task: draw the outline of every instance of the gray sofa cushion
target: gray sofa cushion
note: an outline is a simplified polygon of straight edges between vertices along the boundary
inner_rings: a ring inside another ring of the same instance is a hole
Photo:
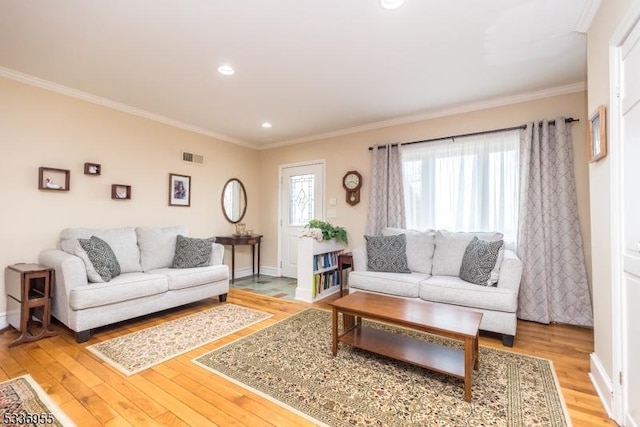
[[[367,271],[352,271],[349,275],[349,288],[358,289],[405,297],[417,298],[419,295],[419,284],[430,276],[429,275],[418,273],[407,274],[403,273],[375,272]]]
[[[198,238],[191,238],[180,235],[178,235],[176,239],[174,260],[173,258],[172,268],[192,268],[209,266],[211,263],[211,259],[212,245],[215,241],[215,237],[202,239]]]
[[[80,244],[79,239],[70,239],[66,245],[72,255],[76,255],[78,257],[83,261],[86,271],[87,278],[89,282],[96,283],[101,283],[106,282],[96,270],[87,253]]]
[[[228,278],[229,274],[229,268],[225,265],[214,265],[216,266],[180,269],[166,268],[148,271],[147,273],[163,275],[167,277],[169,290],[175,290],[198,286],[208,283],[220,281]]]
[[[431,230],[425,231],[409,230],[387,227],[382,230],[382,235],[386,236],[404,234],[406,235],[406,253],[408,266],[411,271],[420,273],[431,274],[434,251],[435,243],[435,231]]]
[[[78,239],[79,244],[85,252],[95,270],[104,282],[107,282],[121,274],[120,266],[116,257],[110,246],[103,240],[93,235],[90,239]]]
[[[444,303],[467,307],[515,313],[517,306],[517,296],[514,290],[492,287],[479,286],[465,281],[457,277],[447,276],[433,276],[422,282],[419,287],[419,294],[420,298],[428,301]]]
[[[69,296],[69,306],[74,310],[80,310],[95,307],[99,307],[134,299],[152,295],[160,294],[168,291],[168,281],[166,276],[138,272],[123,274],[113,279],[107,283],[98,283],[85,286],[79,286],[72,289]]]
[[[406,236],[403,234],[391,236],[365,236],[367,252],[367,267],[368,271],[407,273],[411,272],[408,266],[406,251]]]
[[[478,285],[487,286],[491,286],[495,283],[491,281],[491,274],[495,267],[500,253],[500,249],[505,245],[502,240],[491,242],[481,240],[474,236],[465,251],[460,270],[459,277],[464,280]]]
[[[462,261],[466,248],[474,236],[487,241],[495,241],[504,239],[502,233],[494,232],[451,232],[444,230],[437,230],[435,238],[435,248],[433,262],[432,275],[459,276]]]
[[[133,227],[121,227],[123,228],[107,229],[69,228],[62,230],[60,237],[60,249],[70,254],[74,254],[76,242],[73,240],[78,238],[89,239],[93,236],[96,236],[104,241],[110,246],[117,258],[122,273],[135,272],[139,272],[143,270],[140,264],[140,252],[137,241],[136,234]]]
[[[140,250],[141,267],[142,271],[148,271],[161,268],[167,268],[172,266],[175,252],[176,239],[178,235],[188,236],[188,229],[184,226],[178,226],[174,227],[156,228],[148,227],[136,227],[135,232]]]

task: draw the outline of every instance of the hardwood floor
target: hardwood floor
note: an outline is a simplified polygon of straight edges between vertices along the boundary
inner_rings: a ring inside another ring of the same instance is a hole
[[[12,329],[0,336],[0,381],[29,373],[64,411],[79,425],[133,426],[150,425],[181,426],[191,425],[302,426],[314,425],[297,415],[267,400],[194,365],[191,359],[261,328],[279,321],[310,306],[310,304],[266,297],[232,288],[227,301],[273,313],[273,317],[261,323],[177,357],[133,376],[126,377],[113,369],[84,348],[88,345],[209,308],[217,303],[210,299],[199,303],[99,329],[86,344],[77,344],[69,330],[55,322],[53,328],[59,332],[58,336],[16,346],[12,348],[7,347],[19,334]],[[519,321],[515,345],[509,350],[549,359],[553,361],[566,403],[574,426],[616,426],[608,419],[589,379],[589,355],[593,350],[593,333],[589,329],[560,325],[542,325],[530,322]],[[504,349],[498,337],[482,336],[479,344]],[[327,302],[313,304],[321,308],[327,308]]]

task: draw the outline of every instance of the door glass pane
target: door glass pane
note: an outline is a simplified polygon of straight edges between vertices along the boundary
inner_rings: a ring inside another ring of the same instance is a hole
[[[289,211],[290,213],[289,217],[291,226],[304,226],[313,218],[314,212],[314,183],[315,175],[311,174],[304,175],[292,176],[290,180]]]

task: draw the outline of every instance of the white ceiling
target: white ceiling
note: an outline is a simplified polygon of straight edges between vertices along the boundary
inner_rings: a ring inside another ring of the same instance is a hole
[[[399,10],[384,10],[373,0],[0,0],[0,75],[29,80],[32,76],[76,94],[168,121],[234,142],[257,147],[302,140],[357,127],[370,127],[468,105],[583,84],[586,80],[586,35],[574,31],[590,0],[408,0]],[[228,78],[215,71],[224,62],[234,66],[236,74]],[[262,121],[272,122],[273,129],[261,129]]]

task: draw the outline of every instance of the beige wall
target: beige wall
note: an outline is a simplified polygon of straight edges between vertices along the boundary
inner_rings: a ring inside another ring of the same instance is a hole
[[[2,146],[0,173],[4,203],[0,215],[3,224],[0,253],[0,263],[35,262],[40,249],[54,246],[60,230],[66,227],[164,226],[187,223],[193,236],[228,234],[233,228],[225,221],[220,208],[220,195],[224,182],[231,177],[239,177],[247,187],[248,199],[247,227],[265,235],[262,251],[262,267],[277,268],[278,170],[280,165],[318,159],[326,160],[326,206],[330,198],[337,198],[336,217],[330,221],[347,228],[352,246],[362,244],[369,196],[370,156],[367,146],[390,142],[403,142],[519,125],[529,121],[570,115],[581,120],[572,126],[573,133],[578,200],[587,259],[591,259],[588,180],[585,139],[587,119],[586,92],[581,92],[369,131],[317,141],[257,151],[231,144],[10,80],[0,78],[0,139]],[[192,175],[192,207],[167,207],[168,172]],[[37,171],[39,166],[71,169],[71,192],[46,192],[37,189]],[[347,205],[341,181],[346,170],[359,170],[364,178],[360,204],[354,207]],[[110,185],[114,183],[133,185],[131,201],[110,200]],[[206,165],[202,167],[182,163],[179,158],[181,149],[205,155]],[[98,177],[82,175],[83,162],[102,163],[103,173]],[[250,266],[249,248],[240,248],[238,268]],[[0,319],[5,306],[3,277],[0,281]]]
[[[490,109],[407,124],[306,143],[263,150],[260,155],[260,192],[262,196],[260,223],[260,231],[265,235],[263,265],[277,266],[278,170],[280,165],[318,159],[326,159],[327,188],[325,206],[330,198],[337,198],[336,217],[330,220],[333,224],[343,226],[348,230],[351,247],[363,243],[369,194],[370,160],[368,146],[392,142],[404,142],[465,133],[520,125],[530,121],[559,116],[571,116],[581,120],[572,126],[578,203],[587,261],[591,256],[589,231],[590,227],[586,135],[587,118],[586,91]],[[361,203],[353,208],[345,202],[345,193],[342,187],[342,178],[347,170],[358,170],[363,176],[363,187],[361,193]]]
[[[71,227],[166,226],[186,224],[192,236],[205,237],[233,231],[223,216],[220,205],[222,187],[229,177],[238,177],[244,182],[249,196],[247,224],[257,224],[259,215],[258,151],[224,142],[42,89],[0,78],[0,175],[2,203],[0,211],[1,231],[0,266],[21,262],[36,262],[39,250],[55,246],[61,228]],[[44,166],[71,170],[71,192],[48,192],[37,189],[38,166]],[[168,176],[170,172],[192,176],[191,207],[168,207]],[[110,200],[110,188],[113,183],[132,185],[132,201]],[[189,165],[180,161],[181,149],[204,155],[206,166]],[[87,176],[83,174],[83,162],[101,163],[102,176]],[[0,278],[0,325],[6,305],[3,274]],[[247,247],[243,248],[237,262],[240,267],[251,265]]]
[[[611,231],[609,193],[610,195],[610,167],[609,158],[605,158],[589,166],[591,211],[591,241],[593,249],[593,281],[595,353],[609,376],[613,378],[612,340],[613,332],[612,328],[611,259],[610,235]],[[609,71],[609,44],[613,33],[633,3],[633,0],[608,0],[602,3],[594,20],[588,31],[587,40],[588,66],[588,111],[593,113],[600,104],[609,107],[610,80]],[[610,143],[609,150],[615,149]]]

